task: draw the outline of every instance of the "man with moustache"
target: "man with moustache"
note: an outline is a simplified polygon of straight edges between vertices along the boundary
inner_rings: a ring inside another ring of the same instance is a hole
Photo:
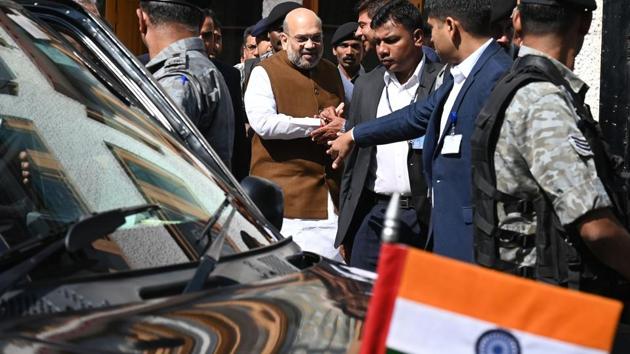
[[[259,63],[276,53],[282,50],[281,38],[283,22],[287,14],[293,10],[303,6],[293,1],[288,1],[280,3],[270,10],[270,14],[255,24],[251,34],[255,36],[258,49],[259,57],[245,61],[244,66],[244,91],[247,89],[250,76],[253,69]]]
[[[283,23],[282,45],[285,49],[263,61],[253,69],[245,95],[245,104],[251,127],[256,133],[252,140],[252,150],[251,175],[262,177],[277,183],[284,191],[285,212],[282,230],[283,234],[290,236],[304,249],[332,258],[341,259],[333,246],[336,229],[336,218],[333,206],[338,204],[340,173],[330,167],[331,159],[325,154],[326,146],[315,142],[323,136],[336,135],[346,121],[337,119],[320,129],[320,119],[314,117],[325,109],[334,109],[343,101],[344,90],[335,65],[322,58],[323,50],[323,38],[321,21],[314,12],[304,8],[298,8],[288,13]]]
[[[343,248],[351,266],[374,271],[377,264],[380,246],[380,236],[387,204],[393,193],[401,193],[401,206],[399,233],[402,242],[419,247],[424,247],[426,242],[430,204],[427,198],[426,183],[422,175],[422,143],[418,140],[355,149],[347,159],[342,180],[339,224],[335,247]],[[377,54],[383,65],[357,80],[346,127],[351,128],[360,123],[375,120],[415,101],[423,101],[433,89],[434,81],[442,66],[423,55],[422,47],[423,43],[422,16],[417,8],[405,0],[394,0],[381,7],[372,20]]]
[[[361,64],[364,51],[360,38],[355,36],[356,22],[349,22],[340,26],[333,35],[331,42],[333,55],[337,58],[338,68],[342,82],[344,86],[345,96],[344,103],[348,106],[352,98],[354,83],[359,76],[365,74],[365,71]]]

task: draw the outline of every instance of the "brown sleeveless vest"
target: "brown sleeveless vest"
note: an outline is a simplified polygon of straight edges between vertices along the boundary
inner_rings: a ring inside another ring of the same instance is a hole
[[[255,135],[252,141],[251,175],[267,178],[278,184],[283,189],[285,206],[284,215],[288,218],[315,219],[327,219],[327,196],[329,189],[335,205],[338,207],[339,189],[341,170],[332,170],[331,165],[332,161],[326,153],[327,145],[316,144],[309,138],[286,140],[265,140]],[[328,106],[337,107],[344,97],[343,86],[337,68],[331,63],[323,58],[313,70],[298,70],[288,59],[286,51],[282,51],[260,63],[269,76],[276,103],[277,112],[297,118],[312,117]]]

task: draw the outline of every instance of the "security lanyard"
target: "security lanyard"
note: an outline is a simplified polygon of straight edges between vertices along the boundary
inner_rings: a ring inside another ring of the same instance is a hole
[[[390,85],[392,81],[391,77],[390,77],[386,86],[385,87],[386,98],[388,107],[390,111],[390,114],[394,112],[393,108],[392,108],[389,96],[389,85]],[[422,74],[419,79],[418,87],[416,91],[409,104],[410,105],[416,102],[422,82]],[[409,145],[412,146],[413,144],[413,140],[408,140]]]
[[[389,86],[392,80],[389,78],[388,82],[385,88],[386,98],[388,107],[390,111],[390,113],[393,113],[394,111],[391,105],[389,94]],[[420,86],[419,86],[411,100],[409,104],[409,105],[415,103],[415,102],[417,99]]]
[[[455,135],[455,129],[457,122],[457,113],[456,111],[452,111],[449,116],[449,119],[452,125],[451,124],[451,128],[450,135]]]

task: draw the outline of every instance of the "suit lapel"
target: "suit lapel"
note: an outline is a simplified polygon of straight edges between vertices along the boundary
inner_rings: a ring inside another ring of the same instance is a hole
[[[467,92],[474,83],[477,75],[485,65],[489,59],[498,51],[496,50],[502,50],[496,42],[492,41],[488,47],[484,51],[471,71],[457,97],[453,105],[451,112],[455,112],[458,114],[463,101],[464,97],[466,97]],[[440,137],[437,144],[441,143],[444,137],[451,129],[452,123],[449,118],[449,120],[446,124],[445,128]],[[449,114],[450,117],[450,111]]]
[[[366,118],[364,121],[370,121],[376,119],[377,110],[383,90],[385,86],[383,75],[385,71],[384,67],[380,66],[373,70],[379,70],[381,73],[381,75],[374,75],[373,80],[370,84],[370,89],[366,98],[364,109],[365,114],[361,116]]]
[[[430,126],[426,136],[431,136],[435,138],[431,140],[425,140],[425,149],[428,148],[432,150],[427,150],[430,154],[426,154],[428,159],[430,155],[434,158],[439,150],[440,136],[440,121],[444,105],[454,85],[454,81],[450,75],[449,76],[438,90],[442,96],[438,100],[437,109],[433,111],[430,121]],[[429,166],[430,162],[425,161],[425,166]]]
[[[417,90],[417,95],[418,101],[421,101],[428,97],[432,90],[434,85],[436,76],[439,72],[440,66],[430,61],[425,56],[425,63],[421,77],[421,81]]]

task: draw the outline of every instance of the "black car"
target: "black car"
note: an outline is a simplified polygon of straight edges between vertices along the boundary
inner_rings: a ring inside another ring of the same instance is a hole
[[[252,203],[186,118],[175,108],[141,66],[114,37],[104,23],[70,2],[33,2],[28,6],[36,16],[16,3],[0,0],[0,351],[5,352],[159,352],[172,353],[344,352],[357,350],[374,276],[300,250],[290,238],[283,238]],[[259,200],[277,200],[277,190],[261,181],[252,181]],[[281,208],[276,204],[262,210],[273,217]]]

